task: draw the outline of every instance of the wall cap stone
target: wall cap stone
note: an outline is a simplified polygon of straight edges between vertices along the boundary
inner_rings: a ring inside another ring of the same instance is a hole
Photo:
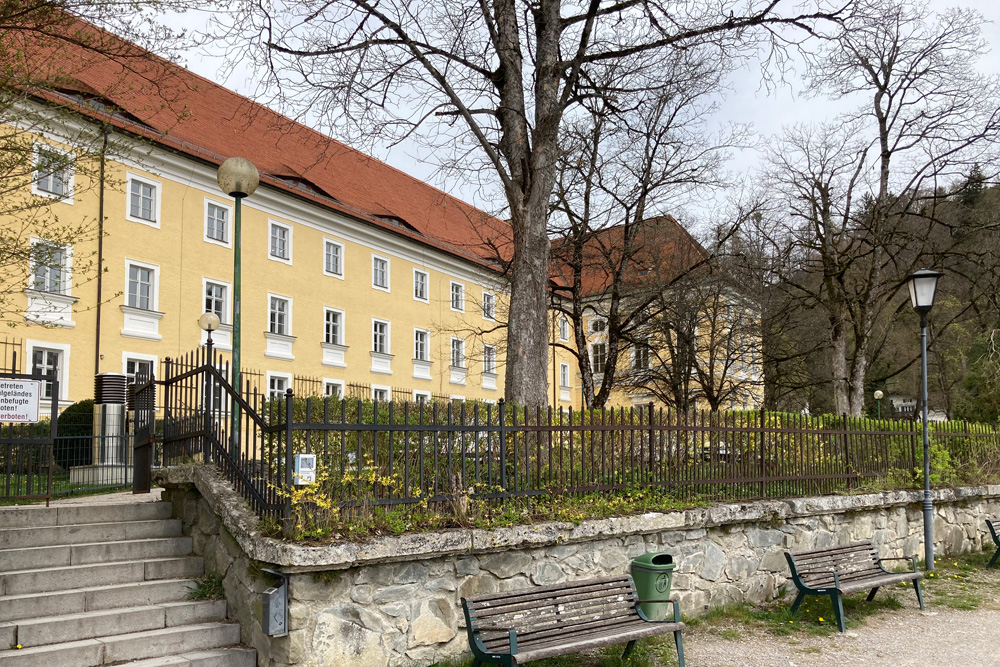
[[[827,514],[838,514],[879,508],[920,505],[923,491],[891,491],[869,494],[812,497],[725,504],[679,511],[589,520],[576,524],[565,522],[545,522],[534,525],[492,529],[458,529],[372,538],[364,542],[339,543],[320,546],[305,546],[259,535],[259,519],[228,483],[214,465],[188,465],[153,470],[154,483],[167,488],[193,484],[222,520],[223,524],[250,558],[279,566],[286,572],[345,569],[365,565],[436,558],[449,555],[469,555],[589,541],[595,538],[614,538],[742,523],[774,521],[783,523],[791,519]],[[1000,484],[934,490],[935,503],[959,503],[964,501],[1000,498]]]

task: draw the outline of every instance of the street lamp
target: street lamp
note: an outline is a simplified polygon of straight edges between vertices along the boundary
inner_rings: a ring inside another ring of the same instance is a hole
[[[207,340],[206,344],[208,349],[209,364],[212,362],[211,355],[213,343],[212,338],[212,332],[218,329],[221,323],[219,316],[211,312],[206,312],[200,316],[198,321],[199,327],[207,333]]]
[[[233,236],[234,262],[233,297],[232,385],[236,393],[232,401],[231,444],[234,453],[239,443],[239,407],[236,396],[240,393],[241,347],[241,202],[243,198],[252,195],[259,185],[259,171],[248,159],[240,157],[232,157],[223,162],[218,171],[217,178],[220,190],[235,198]]]
[[[875,390],[873,395],[877,402],[877,419],[881,420],[881,400],[884,396],[884,392],[880,390]]]
[[[908,276],[908,285],[912,307],[920,314],[921,338],[921,380],[924,476],[923,521],[924,525],[925,561],[927,570],[934,571],[933,544],[933,505],[930,489],[930,463],[928,417],[927,352],[927,316],[933,306],[938,279],[944,274],[926,269],[921,269]]]

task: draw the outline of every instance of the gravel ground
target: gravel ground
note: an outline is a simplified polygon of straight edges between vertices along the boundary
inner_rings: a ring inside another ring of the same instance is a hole
[[[980,607],[972,611],[956,610],[934,602],[935,595],[924,593],[928,611],[921,613],[912,592],[900,590],[896,595],[906,609],[885,611],[867,619],[862,626],[843,634],[816,637],[801,632],[791,636],[775,636],[761,629],[732,626],[739,634],[739,639],[726,639],[719,635],[720,628],[695,628],[685,634],[685,654],[688,667],[784,667],[865,665],[947,667],[1000,667],[1000,654],[996,651],[1000,620],[1000,577],[995,570],[984,578],[978,592],[981,599]],[[928,581],[925,590],[935,585]]]

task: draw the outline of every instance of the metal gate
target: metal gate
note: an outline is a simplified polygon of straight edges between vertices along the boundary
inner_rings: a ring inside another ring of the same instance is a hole
[[[156,393],[156,382],[151,374],[148,378],[137,377],[135,383],[129,385],[127,397],[129,404],[126,409],[133,414],[133,494],[148,493],[151,487],[151,472],[154,456],[156,409],[155,401]]]
[[[15,502],[19,500],[50,500],[53,492],[53,445],[57,432],[59,384],[56,369],[48,374],[0,373],[0,503]],[[31,401],[26,395],[33,391],[39,399],[37,414],[28,418],[13,413],[21,412],[22,401]]]

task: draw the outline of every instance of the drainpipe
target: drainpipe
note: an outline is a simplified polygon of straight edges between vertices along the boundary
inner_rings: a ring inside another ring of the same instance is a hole
[[[106,175],[105,171],[108,142],[108,129],[105,125],[102,129],[103,138],[100,154],[99,180],[98,244],[97,259],[96,308],[95,363],[94,371],[95,375],[100,374],[101,346],[101,330],[103,271],[103,242]]]

